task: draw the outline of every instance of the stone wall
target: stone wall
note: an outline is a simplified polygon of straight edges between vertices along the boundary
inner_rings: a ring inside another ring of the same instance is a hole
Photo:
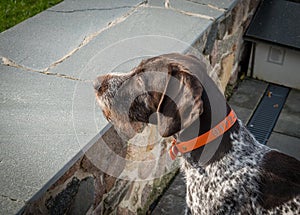
[[[243,35],[247,28],[253,16],[260,1],[258,0],[246,0],[244,1],[237,1],[233,8],[223,13],[225,14],[215,21],[211,28],[206,31],[193,46],[195,48],[207,58],[212,68],[211,75],[216,80],[218,81],[222,91],[224,92],[228,83],[233,84],[236,82],[239,72],[241,72],[241,67],[240,62],[244,59],[242,59],[245,46],[244,47]]]
[[[22,213],[27,214],[124,214],[147,214],[153,203],[163,192],[174,176],[178,171],[178,161],[173,163],[167,156],[167,146],[171,139],[157,138],[156,127],[150,126],[128,143],[123,141],[112,127],[75,162],[71,166],[68,171],[45,191],[38,194],[27,204]],[[228,83],[232,84],[236,81],[240,68],[240,62],[244,47],[242,37],[258,5],[259,0],[236,0],[229,9],[222,9],[223,15],[214,20],[213,24],[203,32],[199,32],[199,37],[192,45],[193,49],[203,54],[208,60],[212,69],[210,74],[218,83],[223,93]],[[103,141],[113,153],[107,153],[103,148]],[[166,10],[172,9],[172,0],[167,5]],[[139,142],[140,144],[130,144]],[[157,143],[151,145],[147,143]],[[192,48],[189,52],[193,52]]]

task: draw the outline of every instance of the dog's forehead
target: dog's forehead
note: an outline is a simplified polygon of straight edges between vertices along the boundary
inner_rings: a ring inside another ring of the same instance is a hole
[[[161,71],[167,69],[169,65],[174,63],[188,70],[189,70],[192,74],[194,70],[206,70],[206,67],[204,62],[193,56],[187,55],[183,55],[175,53],[171,54],[167,54],[155,57],[145,60],[143,60],[137,68],[137,72],[149,71],[158,70],[156,71]]]
[[[169,59],[161,56],[157,56],[159,57],[155,57],[148,59],[142,61],[137,68],[136,72],[138,73],[146,71],[160,70],[167,67],[169,63]]]

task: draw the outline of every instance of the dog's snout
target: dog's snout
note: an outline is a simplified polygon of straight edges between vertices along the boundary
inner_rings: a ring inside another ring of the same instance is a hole
[[[98,91],[100,88],[102,84],[105,77],[106,76],[99,76],[94,80],[93,85],[95,90]]]

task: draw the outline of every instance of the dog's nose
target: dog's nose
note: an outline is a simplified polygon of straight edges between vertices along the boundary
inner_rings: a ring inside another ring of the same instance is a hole
[[[94,80],[93,85],[95,90],[98,91],[99,90],[101,86],[105,76],[99,76]]]

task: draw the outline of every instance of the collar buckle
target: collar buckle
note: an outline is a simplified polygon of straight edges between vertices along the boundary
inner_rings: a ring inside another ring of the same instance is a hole
[[[172,144],[170,148],[169,149],[169,154],[172,160],[175,160],[177,156],[178,157],[182,157],[182,153],[180,152],[176,146],[176,139],[173,139],[172,143],[170,144]]]

